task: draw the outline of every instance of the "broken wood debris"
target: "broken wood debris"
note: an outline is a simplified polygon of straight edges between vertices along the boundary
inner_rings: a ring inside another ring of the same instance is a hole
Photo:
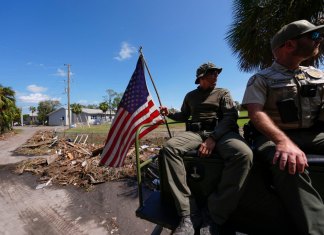
[[[69,142],[69,140],[60,139],[48,130],[47,132],[37,133],[24,145],[15,151],[16,153],[30,155],[45,155],[38,158],[34,158],[22,161],[16,165],[15,173],[20,174],[27,172],[40,176],[40,185],[44,186],[48,181],[52,184],[69,185],[74,185],[89,190],[93,189],[94,185],[123,178],[135,178],[136,174],[135,153],[135,149],[133,145],[127,154],[124,166],[119,168],[112,168],[99,165],[100,154],[104,146],[97,146],[92,144],[76,143]],[[144,147],[140,149],[142,162],[158,152],[159,148],[151,143],[146,143]],[[157,176],[151,172],[149,175]]]

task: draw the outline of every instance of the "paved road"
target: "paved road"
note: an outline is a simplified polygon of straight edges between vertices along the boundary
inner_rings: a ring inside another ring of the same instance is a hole
[[[1,141],[0,142],[0,165],[5,165],[18,162],[22,160],[28,159],[28,157],[26,156],[17,156],[13,154],[13,151],[23,144],[34,135],[37,131],[48,130],[54,130],[58,128],[52,127],[36,127],[24,126],[22,127],[15,127],[15,129],[20,129],[19,134],[17,134],[8,139]]]
[[[135,211],[138,205],[138,201],[136,185],[130,185],[125,182],[111,182],[97,185],[93,191],[87,192],[72,186],[50,186],[36,190],[38,184],[36,176],[29,174],[17,175],[12,172],[15,163],[27,158],[23,156],[13,156],[12,151],[24,143],[28,139],[38,130],[42,129],[42,127],[23,127],[21,133],[1,142],[0,144],[0,234],[10,234],[21,235],[29,234],[38,235],[70,235],[84,234],[99,235],[111,234],[134,235],[151,234],[154,225],[135,216]],[[169,231],[165,230],[161,234],[169,234]]]

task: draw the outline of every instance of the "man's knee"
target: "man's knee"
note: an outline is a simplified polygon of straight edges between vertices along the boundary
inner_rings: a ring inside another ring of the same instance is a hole
[[[175,146],[173,140],[172,142],[172,138],[168,140],[163,144],[163,148],[166,149],[173,149]]]
[[[218,149],[218,153],[226,160],[236,160],[242,162],[242,164],[252,164],[253,158],[253,152],[249,146],[243,141],[239,139],[231,139],[228,144],[222,144],[217,147]]]
[[[253,159],[253,152],[251,148],[243,142],[243,143],[240,144],[236,149],[236,154],[234,155],[239,156],[237,157],[244,159],[241,161],[243,161],[247,163],[252,163]]]

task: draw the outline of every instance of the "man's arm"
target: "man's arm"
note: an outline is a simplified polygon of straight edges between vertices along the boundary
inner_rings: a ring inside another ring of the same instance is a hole
[[[219,112],[218,114],[221,119],[220,119],[218,124],[210,135],[216,142],[225,134],[238,128],[237,123],[238,116],[238,112],[234,105],[234,102],[229,92],[230,91],[225,90],[219,102]]]
[[[250,119],[256,128],[263,134],[276,144],[276,151],[273,160],[273,164],[276,164],[280,158],[279,166],[281,170],[285,170],[287,164],[289,174],[295,174],[297,170],[300,173],[304,172],[305,167],[308,167],[307,160],[305,154],[280,128],[276,126],[269,116],[263,111],[263,107],[261,104],[251,103],[246,105],[247,107]]]

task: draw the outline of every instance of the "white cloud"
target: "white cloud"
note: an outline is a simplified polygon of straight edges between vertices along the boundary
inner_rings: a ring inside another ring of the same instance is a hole
[[[43,67],[45,68],[45,65],[41,63],[35,63],[31,61],[30,61],[26,63],[28,66],[33,66],[38,67],[36,66]]]
[[[58,68],[55,74],[53,75],[57,76],[62,77],[67,77],[67,72],[62,69]]]
[[[132,46],[126,42],[122,42],[121,48],[119,52],[117,57],[114,57],[114,59],[121,61],[126,60],[124,59],[128,59],[137,51],[135,47]]]
[[[18,98],[21,102],[34,103],[39,103],[40,101],[49,100],[50,98],[49,96],[44,94],[38,93],[34,93],[27,95],[18,97]]]
[[[60,77],[67,77],[67,71],[66,71],[62,69],[58,68],[56,72],[57,73],[52,74],[52,75]],[[72,76],[75,74],[71,72],[72,71],[70,69],[70,76]]]
[[[28,86],[27,85],[27,90],[32,92],[35,93],[39,93],[47,91],[47,88],[39,86],[33,84]]]
[[[54,97],[52,98],[47,95],[39,93],[32,93],[28,95],[22,95],[18,97],[18,100],[25,103],[33,103],[37,104],[41,101],[50,100],[55,100],[59,101],[62,99],[60,98]]]

